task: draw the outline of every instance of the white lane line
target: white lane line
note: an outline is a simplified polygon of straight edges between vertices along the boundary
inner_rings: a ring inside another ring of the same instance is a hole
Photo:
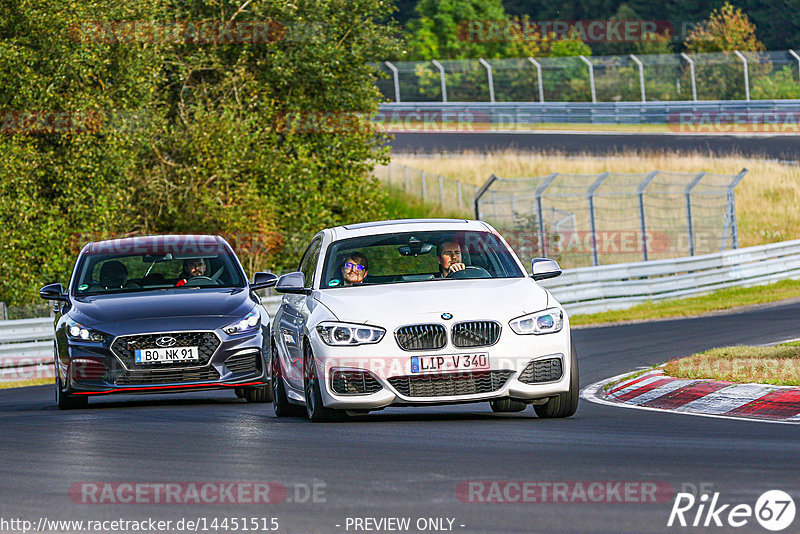
[[[677,379],[670,382],[625,401],[631,403],[640,405],[657,398],[695,382],[697,380],[677,380]]]
[[[721,414],[725,413],[742,406],[779,388],[757,384],[736,384],[721,389],[686,404],[676,409],[676,411],[684,411],[691,412],[695,411],[704,413]]]
[[[731,416],[693,412],[675,412],[675,411],[624,403],[609,401],[604,399],[599,396],[603,389],[603,385],[609,382],[621,379],[631,373],[625,373],[614,377],[600,381],[586,387],[581,390],[580,395],[583,399],[593,403],[621,408],[658,412],[663,414],[670,413],[678,413],[681,415],[688,415],[702,417],[733,420],[741,422],[750,422],[797,425],[800,421],[800,416],[787,420],[780,420],[758,419],[736,416]]]

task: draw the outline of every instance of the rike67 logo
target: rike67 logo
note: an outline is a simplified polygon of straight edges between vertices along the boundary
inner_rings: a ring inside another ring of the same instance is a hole
[[[793,523],[796,511],[794,502],[791,496],[782,490],[770,490],[760,495],[753,507],[748,504],[733,504],[720,502],[720,493],[716,492],[711,495],[704,493],[697,498],[692,493],[677,493],[667,524],[668,528],[674,526],[710,527],[709,526],[738,528],[749,524],[753,518],[764,528],[771,531],[780,531],[785,529]]]

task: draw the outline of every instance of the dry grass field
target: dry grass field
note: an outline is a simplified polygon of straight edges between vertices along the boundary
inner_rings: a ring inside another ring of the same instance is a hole
[[[425,156],[393,155],[391,162],[424,170],[434,175],[441,175],[479,186],[493,173],[504,178],[514,178],[547,175],[554,172],[586,174],[595,174],[603,172],[643,172],[654,170],[697,173],[703,171],[722,174],[737,174],[744,167],[750,170],[736,190],[736,201],[739,237],[739,245],[743,247],[800,238],[800,210],[797,205],[800,198],[800,166],[759,159],[732,156],[716,157],[701,154],[651,153],[622,153],[611,156],[567,156],[560,154],[533,154],[508,151],[486,155],[466,153],[443,156]]]

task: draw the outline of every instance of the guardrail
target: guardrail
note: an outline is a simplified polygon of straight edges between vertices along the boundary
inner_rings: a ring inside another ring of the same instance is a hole
[[[542,282],[571,314],[587,314],[611,310],[625,309],[643,302],[691,296],[726,288],[754,286],[783,280],[800,278],[800,240],[797,240],[684,258],[650,261],[566,270],[562,276]]]
[[[646,301],[691,296],[731,287],[744,287],[765,284],[787,279],[800,279],[800,240],[795,240],[691,257],[582,268],[565,270],[562,276],[540,282],[562,303],[569,314],[586,314],[627,308]],[[52,376],[53,340],[52,317],[8,321],[0,321],[0,380]],[[282,296],[262,297],[262,303],[272,317],[281,303]]]
[[[48,317],[29,319],[0,321],[0,380],[9,381],[53,377],[53,317]],[[262,299],[262,303],[272,317],[275,314],[281,302],[281,296],[271,296]]]
[[[746,126],[757,132],[798,132],[796,115],[800,107],[800,100],[730,100],[726,101],[677,101],[633,102],[564,102],[542,103],[535,102],[497,103],[475,102],[447,102],[383,103],[374,120],[383,123],[389,132],[432,132],[451,129],[460,132],[511,130],[531,124],[546,123],[613,124],[667,124],[675,132],[721,132],[742,130]]]
[[[48,317],[29,319],[0,321],[0,380],[22,380],[32,378],[53,377],[52,361],[53,357],[53,317]]]

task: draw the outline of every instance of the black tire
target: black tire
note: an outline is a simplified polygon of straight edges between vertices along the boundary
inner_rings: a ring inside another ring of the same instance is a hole
[[[64,410],[86,408],[88,405],[88,398],[85,396],[77,396],[69,394],[63,391],[62,384],[60,378],[56,376],[55,383],[55,389],[56,403],[59,409]]]
[[[490,401],[490,405],[493,412],[497,413],[520,412],[525,410],[528,405],[523,402],[514,400],[509,398],[494,400]]]
[[[573,344],[571,341],[570,351],[571,353],[570,358],[571,366],[570,387],[568,392],[559,394],[549,399],[545,404],[539,405],[534,405],[535,412],[539,418],[562,418],[572,416],[577,410],[579,399],[579,377],[577,361],[577,354]]]
[[[274,343],[271,347],[270,369],[272,394],[273,398],[273,407],[276,417],[305,416],[305,411],[302,406],[291,403],[288,399],[282,377],[282,370]]]
[[[246,401],[250,403],[266,403],[271,401],[271,391],[269,385],[264,385],[262,386],[244,388],[243,395]]]
[[[317,376],[315,361],[310,347],[306,343],[304,351],[304,378],[306,407],[307,417],[313,422],[327,422],[341,419],[346,415],[344,411],[332,409],[325,407],[322,401],[318,374]]]

